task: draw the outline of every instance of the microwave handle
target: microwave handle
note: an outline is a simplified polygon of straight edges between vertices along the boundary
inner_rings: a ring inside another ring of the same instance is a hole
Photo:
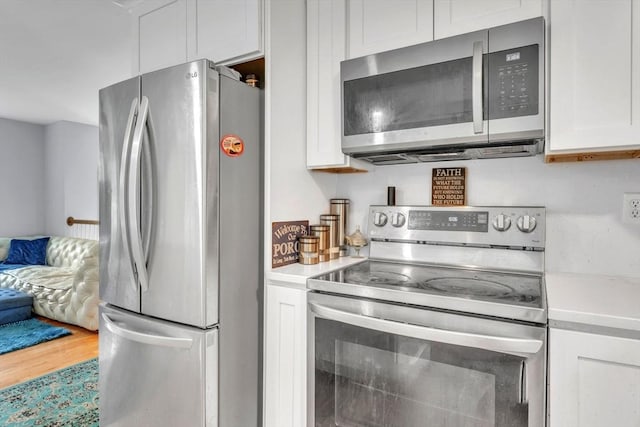
[[[483,68],[482,64],[483,56],[483,41],[476,41],[473,45],[472,76],[472,110],[473,118],[474,134],[479,134],[483,133],[483,95],[482,91],[483,77]]]

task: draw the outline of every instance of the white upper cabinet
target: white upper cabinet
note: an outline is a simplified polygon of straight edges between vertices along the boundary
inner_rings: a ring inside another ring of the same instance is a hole
[[[551,29],[549,39],[549,134],[547,138],[547,161],[639,157],[640,142],[640,0],[619,0],[597,1],[589,0],[557,1],[550,1],[548,23]]]
[[[348,0],[348,48],[347,57],[352,58],[433,40],[433,0]]]
[[[201,58],[211,59],[218,64],[236,63],[260,57],[263,53],[263,23],[262,0],[146,0],[132,11],[134,31],[137,37],[134,55],[134,74],[143,73]]]
[[[434,31],[435,39],[447,37],[519,21],[543,15],[543,0],[434,0]]]
[[[195,25],[189,25],[189,31],[188,56],[189,60],[204,58],[212,59],[215,63],[236,63],[242,60],[252,59],[262,56],[263,46],[262,33],[262,2],[258,0],[189,0],[188,13],[191,15],[187,22],[195,22]]]
[[[604,426],[627,427],[636,427],[640,425],[640,340],[608,336],[550,328],[549,355],[549,411],[550,415],[549,427],[600,427]]]
[[[142,73],[159,69],[188,61],[186,49],[187,41],[186,12],[186,0],[158,0],[156,1],[147,1],[134,11],[134,24],[138,38],[136,45],[137,54],[134,63],[134,74]]]
[[[346,58],[346,0],[307,0],[307,168],[336,172],[371,169],[372,165],[352,158],[343,154],[341,148],[340,62]]]

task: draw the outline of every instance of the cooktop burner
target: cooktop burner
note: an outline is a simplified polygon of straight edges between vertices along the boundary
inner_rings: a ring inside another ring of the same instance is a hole
[[[404,286],[408,285],[416,288],[416,283],[412,281],[410,277],[404,274],[388,271],[360,271],[356,270],[349,273],[349,282],[365,285],[378,285],[380,284],[396,286]]]
[[[370,289],[384,289],[401,291],[416,294],[430,295],[525,306],[538,308],[542,306],[541,288],[542,278],[538,275],[532,275],[461,268],[399,263],[374,260],[368,260],[361,263],[311,279],[315,283],[322,281],[336,284],[362,286]]]
[[[497,282],[486,280],[472,278],[458,277],[448,277],[446,278],[434,278],[418,284],[418,287],[425,289],[433,289],[439,291],[457,294],[464,294],[476,296],[495,297],[503,297],[515,293],[514,289],[506,285]]]

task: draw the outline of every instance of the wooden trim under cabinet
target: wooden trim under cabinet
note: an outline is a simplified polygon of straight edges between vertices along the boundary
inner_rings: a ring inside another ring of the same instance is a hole
[[[588,161],[605,160],[636,159],[640,158],[640,150],[622,150],[618,151],[587,152],[577,153],[549,154],[545,155],[545,163],[576,162]]]
[[[328,168],[309,168],[310,171],[314,172],[337,173],[343,174],[350,173],[364,173],[368,172],[368,170],[351,167],[330,167]]]

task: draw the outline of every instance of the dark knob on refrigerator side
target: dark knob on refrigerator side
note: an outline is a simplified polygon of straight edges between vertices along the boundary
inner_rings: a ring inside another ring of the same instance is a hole
[[[373,222],[375,226],[380,227],[386,225],[388,219],[387,215],[381,212],[375,212]]]

